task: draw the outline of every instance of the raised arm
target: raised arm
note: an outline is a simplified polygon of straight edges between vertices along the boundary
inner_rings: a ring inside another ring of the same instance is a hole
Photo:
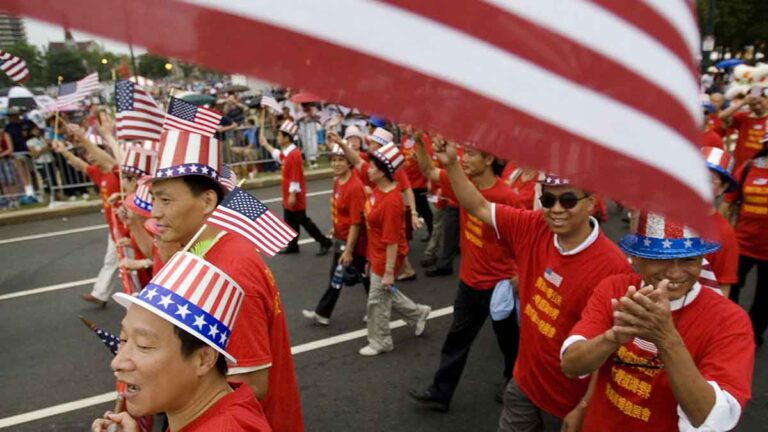
[[[360,170],[364,162],[364,161],[357,152],[349,146],[346,140],[342,140],[335,132],[329,131],[327,134],[327,139],[329,142],[338,144],[345,154],[345,156],[350,162],[355,169]]]
[[[447,142],[440,140],[436,140],[432,145],[436,155],[445,168],[453,190],[461,206],[465,208],[468,212],[490,226],[494,226],[491,204],[482,195],[466,176],[458,163],[456,145],[454,142]]]
[[[727,119],[731,117],[735,113],[741,109],[744,105],[748,103],[750,99],[755,97],[749,95],[738,102],[731,104],[728,108],[720,112],[717,116],[721,119]]]
[[[281,152],[274,147],[273,147],[263,135],[262,134],[259,138],[259,142],[261,146],[265,148],[271,154],[273,158],[279,162],[280,153]]]
[[[79,171],[85,173],[87,168],[89,164],[68,150],[61,141],[55,140],[52,143],[52,149],[57,153],[61,154],[70,165]]]
[[[103,171],[111,171],[118,162],[108,153],[100,148],[88,139],[80,126],[73,124],[67,125],[67,130],[73,138],[73,144],[76,146],[81,147],[92,157],[95,164]]]
[[[415,139],[415,146],[416,150],[415,155],[421,173],[429,180],[435,182],[439,181],[440,173],[438,168],[434,166],[424,144],[421,133],[417,133]]]

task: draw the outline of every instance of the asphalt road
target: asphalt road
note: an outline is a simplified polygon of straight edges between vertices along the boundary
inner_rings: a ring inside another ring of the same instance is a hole
[[[441,346],[451,320],[450,313],[430,319],[424,336],[416,338],[409,327],[394,329],[395,351],[373,358],[361,358],[356,351],[366,343],[364,337],[350,338],[335,337],[364,329],[365,294],[361,287],[345,288],[329,327],[319,327],[302,319],[301,308],[312,308],[327,285],[329,257],[315,257],[316,244],[304,244],[300,255],[282,256],[267,260],[279,283],[293,347],[319,341],[294,357],[301,392],[305,423],[307,431],[369,430],[436,431],[494,431],[501,407],[493,400],[501,379],[502,360],[489,325],[484,328],[474,346],[450,412],[444,414],[423,410],[411,403],[406,393],[410,387],[428,384],[437,365]],[[108,365],[112,356],[95,336],[79,322],[78,315],[85,316],[107,330],[116,331],[124,311],[113,302],[103,311],[81,301],[78,295],[90,291],[90,283],[56,290],[11,298],[6,295],[96,277],[106,248],[106,229],[96,229],[65,235],[7,243],[8,239],[100,225],[105,222],[100,214],[89,215],[0,227],[0,407],[0,427],[11,417],[28,413],[28,421],[8,427],[9,431],[86,431],[92,420],[111,407],[113,402],[89,403],[86,399],[114,391],[114,380]],[[757,355],[752,397],[737,431],[765,431],[768,420],[768,351],[764,347]],[[456,277],[426,279],[420,269],[419,280],[400,284],[399,288],[417,302],[429,304],[436,310],[452,306]],[[330,227],[327,192],[308,198],[309,214],[324,231]],[[615,212],[604,229],[615,240],[624,228]],[[309,193],[330,190],[330,179],[308,182]],[[75,401],[56,415],[42,418],[39,410]],[[260,189],[257,194],[260,199],[279,198],[278,187]],[[412,242],[412,262],[417,262],[425,243]],[[753,287],[746,291],[743,302],[750,303]],[[279,200],[268,204],[280,214]]]

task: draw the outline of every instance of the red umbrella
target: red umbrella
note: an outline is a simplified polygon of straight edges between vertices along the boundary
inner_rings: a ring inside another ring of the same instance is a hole
[[[290,100],[295,103],[302,103],[319,102],[323,100],[323,99],[316,95],[308,92],[301,92],[291,96]]]

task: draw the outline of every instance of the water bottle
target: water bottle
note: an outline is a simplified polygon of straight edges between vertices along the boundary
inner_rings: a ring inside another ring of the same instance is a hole
[[[338,264],[334,272],[331,282],[331,286],[335,289],[340,289],[342,285],[343,281],[344,271],[344,267],[342,264]]]

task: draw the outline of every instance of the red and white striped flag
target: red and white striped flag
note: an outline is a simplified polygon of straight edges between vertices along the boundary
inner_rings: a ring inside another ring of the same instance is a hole
[[[241,188],[235,187],[217,207],[205,223],[224,230],[241,235],[253,243],[264,253],[272,257],[289,243],[292,239],[298,235],[294,230],[270,211],[263,203]]]
[[[22,59],[0,49],[0,68],[13,82],[21,83],[29,78],[29,71],[27,67],[26,62]]]
[[[59,86],[58,98],[56,102],[56,106],[61,109],[69,105],[76,104],[83,100],[87,96],[100,89],[100,85],[97,72],[96,74],[95,72],[75,82],[64,83]]]
[[[172,97],[169,105],[168,112],[165,118],[164,129],[186,131],[210,137],[214,135],[221,119],[222,115],[216,111],[208,109],[204,107],[195,105],[180,99]]]
[[[149,93],[139,85],[127,80],[116,81],[115,88],[116,122],[117,138],[121,140],[140,140],[159,141],[165,116],[164,112],[158,105]]]
[[[703,235],[715,235],[709,224],[711,201],[707,170],[695,143],[699,133],[698,79],[695,63],[699,40],[694,4],[692,0],[642,1],[602,0],[508,0],[429,2],[397,0],[362,2],[279,2],[264,0],[229,2],[206,0],[133,1],[133,8],[147,11],[143,14],[120,13],[119,0],[73,0],[65,5],[53,0],[10,3],[9,11],[69,25],[111,38],[153,47],[154,51],[218,69],[241,73],[317,93],[324,98],[428,129],[535,169],[557,173],[588,189],[618,199],[634,207],[656,211],[695,228]],[[203,17],[227,27],[227,33],[212,33],[190,25]],[[189,37],[168,37],[156,28],[185,28],[196,41],[195,50],[189,50]],[[102,23],[117,20],[126,25],[105,27]],[[269,44],[251,44],[253,40],[269,39]],[[228,34],[239,34],[236,42]]]

